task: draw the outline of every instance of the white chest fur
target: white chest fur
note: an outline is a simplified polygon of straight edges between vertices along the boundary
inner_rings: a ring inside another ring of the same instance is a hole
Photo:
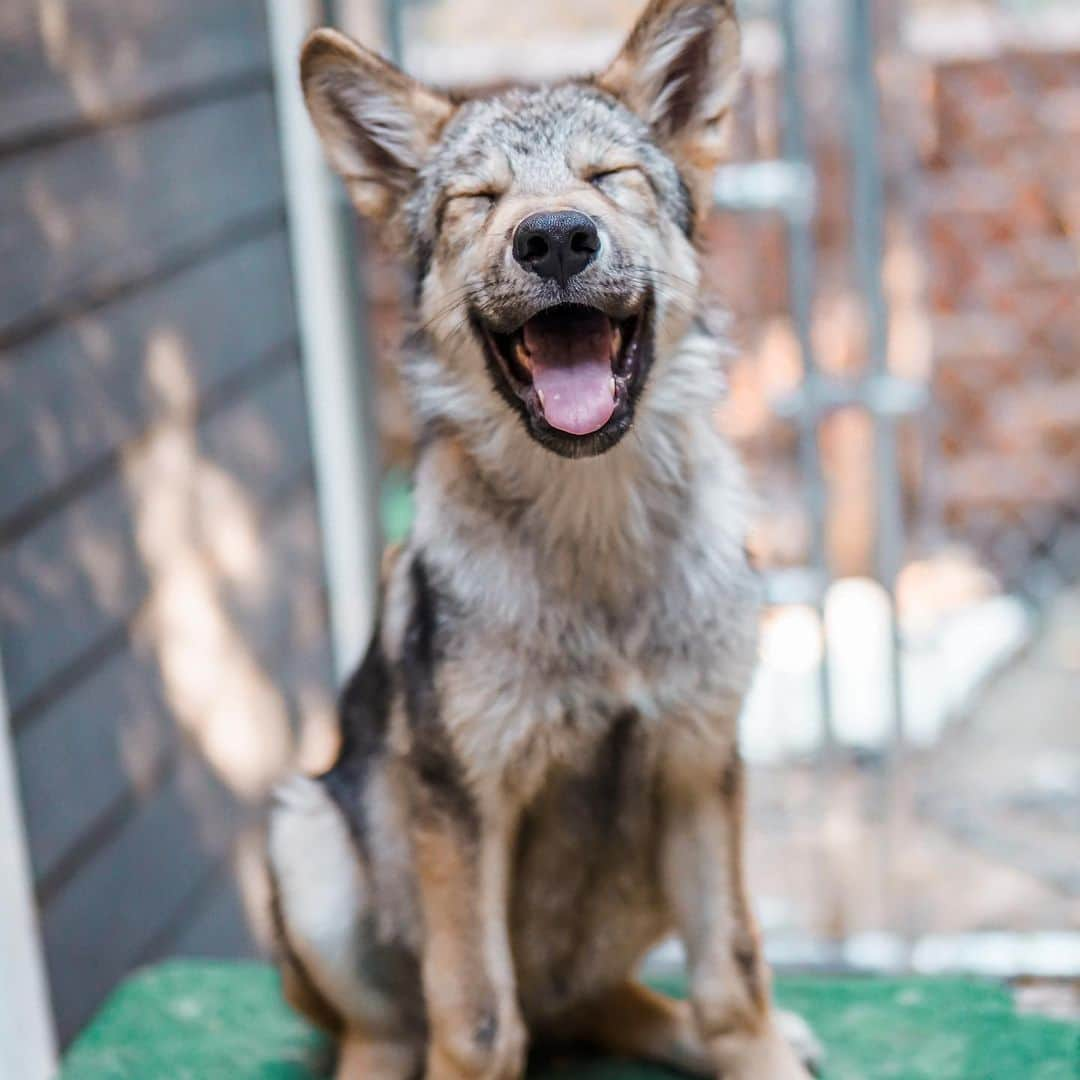
[[[618,716],[631,709],[657,740],[685,735],[730,746],[735,714],[750,677],[755,644],[756,586],[742,550],[742,495],[737,470],[720,441],[709,438],[693,468],[682,468],[677,484],[633,458],[557,463],[542,493],[532,501],[492,501],[491,485],[457,480],[447,491],[445,465],[421,471],[420,485],[427,483],[414,541],[444,595],[446,645],[437,674],[441,714],[462,760],[531,787],[552,767],[581,761]]]

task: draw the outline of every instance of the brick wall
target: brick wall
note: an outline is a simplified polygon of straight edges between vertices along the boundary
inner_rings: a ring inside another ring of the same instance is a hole
[[[917,538],[950,536],[968,542],[1011,583],[1023,579],[1036,558],[1050,550],[1063,577],[1080,571],[1080,484],[1080,101],[1080,45],[1048,52],[1046,38],[1020,52],[987,47],[984,23],[958,27],[936,13],[922,22],[913,49],[900,48],[902,25],[885,19],[880,74],[883,112],[882,152],[888,209],[883,277],[890,308],[890,365],[898,374],[931,381],[934,405],[930,416],[900,430],[908,528]],[[807,557],[808,537],[793,427],[776,417],[770,404],[799,383],[799,355],[788,318],[785,228],[776,217],[712,214],[703,235],[708,295],[728,313],[736,354],[729,366],[730,391],[719,420],[738,444],[762,501],[753,547],[766,565],[795,565]],[[818,364],[829,374],[854,377],[866,363],[865,328],[850,251],[852,230],[841,34],[822,32],[808,41],[804,85],[809,134],[819,187],[813,336]],[[873,516],[872,427],[864,413],[846,408],[825,419],[820,438],[830,505],[827,549],[837,574],[867,573],[872,567]],[[380,370],[380,421],[387,464],[407,466],[413,437],[395,373],[402,281],[392,259],[376,252],[369,270]],[[748,34],[751,61],[734,128],[733,159],[774,158],[780,145],[778,44],[767,26]],[[963,58],[965,41],[979,42],[980,58]]]
[[[1008,579],[1022,576],[1033,558],[1047,554],[1066,575],[1080,569],[1076,543],[1080,537],[1080,48],[1066,52],[1010,52],[986,58],[940,62],[928,70],[930,124],[922,174],[930,307],[935,355],[934,390],[939,412],[943,507],[947,526],[973,540]]]

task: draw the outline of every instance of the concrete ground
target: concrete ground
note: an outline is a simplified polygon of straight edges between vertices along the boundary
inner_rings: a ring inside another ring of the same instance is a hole
[[[1080,931],[1080,588],[1073,588],[1051,604],[1033,645],[987,687],[968,716],[947,729],[936,746],[910,753],[893,777],[876,761],[847,758],[827,766],[758,766],[751,772],[750,863],[756,899],[766,928],[831,940],[883,927],[910,936],[994,931]]]

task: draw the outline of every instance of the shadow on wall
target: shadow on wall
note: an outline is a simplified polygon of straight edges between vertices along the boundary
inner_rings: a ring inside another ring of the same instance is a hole
[[[61,1026],[72,1030],[115,977],[176,943],[197,903],[236,868],[250,913],[262,909],[254,819],[270,784],[297,755],[307,768],[325,764],[335,740],[325,596],[286,238],[262,0],[74,4],[40,0],[14,5],[0,17],[5,59],[0,68],[0,349],[0,631],[16,733],[16,752],[48,959]]]

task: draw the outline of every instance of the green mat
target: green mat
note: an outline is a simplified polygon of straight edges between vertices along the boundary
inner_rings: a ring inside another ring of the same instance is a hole
[[[1076,1080],[1080,1075],[1080,1026],[1015,1014],[1007,987],[958,979],[874,979],[801,977],[776,980],[780,1003],[805,1015],[827,1047],[826,1080]],[[330,1059],[325,1041],[283,1005],[274,972],[256,964],[175,962],[138,974],[120,987],[69,1052],[61,1080],[306,1080],[325,1075]],[[614,1061],[576,1060],[531,1071],[530,1080],[671,1080],[676,1074],[660,1069]]]

